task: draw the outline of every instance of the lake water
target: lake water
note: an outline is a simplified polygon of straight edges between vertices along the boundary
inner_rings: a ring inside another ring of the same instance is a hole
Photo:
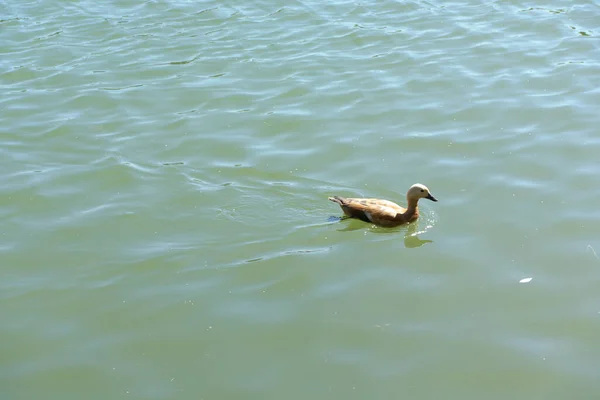
[[[600,9],[594,1],[551,0],[539,6],[523,1],[238,1],[40,1],[0,3],[0,218],[0,398],[5,399],[528,399],[600,399],[600,54]],[[341,210],[326,198],[331,195],[381,197],[404,203],[407,188],[418,181],[427,185],[440,202],[422,201],[420,221],[405,228],[381,229],[359,221],[338,220]]]

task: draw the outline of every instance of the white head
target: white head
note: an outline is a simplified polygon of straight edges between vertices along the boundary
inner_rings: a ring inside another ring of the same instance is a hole
[[[417,184],[412,185],[409,189],[407,193],[407,198],[410,202],[412,200],[417,201],[421,198],[425,198],[437,202],[437,199],[431,194],[429,190],[425,185],[417,183]]]

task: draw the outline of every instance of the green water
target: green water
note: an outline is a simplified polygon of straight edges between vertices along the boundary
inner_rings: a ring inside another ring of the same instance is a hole
[[[539,7],[526,2],[412,2],[152,1],[72,2],[46,1],[0,3],[0,322],[0,399],[11,399],[600,399],[600,209],[600,112],[600,48],[597,3],[552,0]],[[359,221],[338,221],[339,207],[326,200],[329,195],[381,197],[404,203],[405,190],[416,181],[427,185],[440,202],[421,202],[421,220],[407,228],[381,229]]]

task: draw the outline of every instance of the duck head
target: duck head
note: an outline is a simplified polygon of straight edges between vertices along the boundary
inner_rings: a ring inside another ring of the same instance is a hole
[[[428,188],[424,185],[418,183],[411,186],[407,193],[407,199],[410,201],[417,201],[421,198],[425,198],[435,202],[439,201],[430,193]]]

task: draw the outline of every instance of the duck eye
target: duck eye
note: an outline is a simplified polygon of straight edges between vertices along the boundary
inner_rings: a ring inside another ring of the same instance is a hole
[[[421,189],[421,192],[424,192],[424,189]]]

